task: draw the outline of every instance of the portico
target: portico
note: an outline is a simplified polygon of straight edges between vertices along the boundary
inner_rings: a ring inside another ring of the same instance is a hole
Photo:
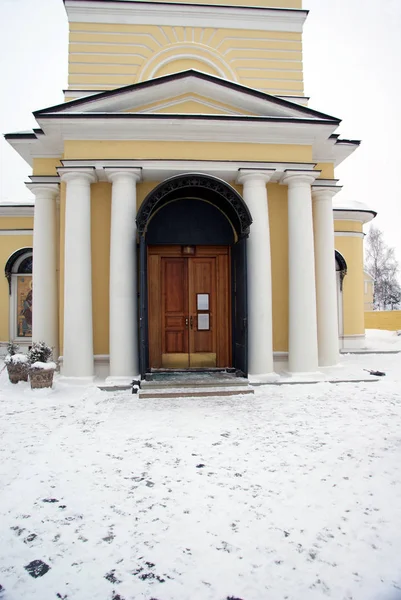
[[[338,333],[336,326],[330,329],[330,319],[320,319],[316,308],[316,293],[321,316],[333,311],[331,326],[337,322],[333,236],[327,234],[332,219],[331,197],[336,191],[334,181],[323,181],[317,189],[313,185],[320,174],[306,164],[296,172],[285,163],[255,164],[252,169],[243,163],[198,163],[197,167],[206,181],[219,181],[228,192],[231,189],[250,217],[242,233],[238,230],[235,235],[237,242],[241,234],[246,247],[245,285],[247,288],[247,314],[244,313],[247,329],[245,337],[247,360],[246,374],[259,383],[275,378],[273,331],[274,328],[268,186],[279,185],[288,188],[289,349],[287,370],[293,373],[316,372],[320,366],[337,363]],[[146,312],[142,316],[138,302],[148,301],[148,279],[145,289],[141,289],[140,262],[137,254],[141,232],[138,237],[136,221],[137,215],[137,184],[155,180],[163,170],[167,186],[178,177],[199,175],[188,170],[189,166],[185,161],[166,161],[155,165],[148,161],[64,161],[58,172],[65,187],[64,311],[63,310],[64,350],[62,355],[62,375],[73,380],[93,380],[95,373],[99,374],[98,359],[93,350],[92,294],[94,283],[91,275],[93,247],[91,244],[91,187],[100,181],[111,186],[110,252],[109,252],[109,356],[102,359],[106,364],[101,373],[114,383],[128,382],[144,373],[150,364],[140,364],[140,320],[149,318]],[[39,228],[41,244],[54,251],[36,253],[37,272],[48,272],[49,256],[56,256],[52,235],[53,210],[56,208],[57,186],[53,182],[46,192],[48,202],[53,202],[51,211],[38,216],[34,226]],[[230,359],[224,367],[236,367],[232,351],[236,328],[230,330]],[[47,298],[47,310],[57,310],[57,295]],[[242,197],[229,181],[242,186]],[[46,188],[36,188],[39,202]],[[146,199],[140,208],[139,215],[146,211]],[[234,311],[234,297],[229,299],[230,310]],[[39,337],[51,340],[45,331]],[[334,279],[331,294],[328,282]],[[180,195],[185,202],[185,191]],[[148,352],[148,339],[144,340]]]

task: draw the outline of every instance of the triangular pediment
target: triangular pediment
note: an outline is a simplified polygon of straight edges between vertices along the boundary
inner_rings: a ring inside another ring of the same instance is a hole
[[[125,112],[133,114],[166,114],[183,115],[187,114],[196,115],[217,115],[256,116],[255,114],[240,108],[232,104],[223,103],[213,98],[195,93],[187,93],[176,96],[167,98],[145,105],[133,107]]]
[[[338,119],[297,104],[208,74],[190,70],[126,86],[109,91],[94,94],[35,112],[34,117],[44,119],[50,115],[54,118],[82,114],[100,115],[137,114],[219,114],[229,116],[254,116],[276,119],[334,123],[339,123]]]

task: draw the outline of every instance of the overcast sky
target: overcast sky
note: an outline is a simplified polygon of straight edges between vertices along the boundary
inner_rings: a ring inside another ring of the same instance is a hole
[[[344,187],[339,198],[364,202],[379,213],[375,223],[384,231],[387,243],[396,248],[401,263],[401,111],[399,107],[401,94],[401,0],[304,0],[304,8],[311,10],[304,29],[304,53],[305,93],[311,98],[310,107],[342,119],[339,131],[342,137],[362,140],[362,145],[335,173]],[[67,21],[62,0],[0,0],[0,133],[6,133],[35,127],[32,111],[64,101],[62,91],[67,87],[67,46],[68,36]],[[23,184],[30,173],[30,168],[2,138],[0,144],[0,202],[24,201],[32,197]]]

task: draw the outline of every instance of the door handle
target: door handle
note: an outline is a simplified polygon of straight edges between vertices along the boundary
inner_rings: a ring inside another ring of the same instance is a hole
[[[193,317],[191,314],[190,321],[190,327],[192,331],[193,328]]]

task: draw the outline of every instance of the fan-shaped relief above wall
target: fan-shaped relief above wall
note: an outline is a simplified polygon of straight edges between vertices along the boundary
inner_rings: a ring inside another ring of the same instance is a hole
[[[201,45],[191,44],[180,43],[171,45],[154,54],[143,64],[138,76],[138,82],[190,69],[194,69],[236,82],[238,81],[236,73],[224,59],[216,52]]]

